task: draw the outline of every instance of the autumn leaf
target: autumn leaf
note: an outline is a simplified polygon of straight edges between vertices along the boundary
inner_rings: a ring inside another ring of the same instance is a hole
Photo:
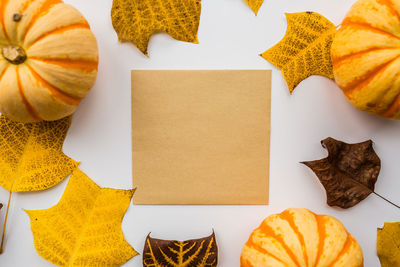
[[[37,191],[47,189],[59,183],[73,171],[77,167],[79,163],[66,156],[62,151],[62,146],[71,123],[71,117],[51,122],[45,121],[34,123],[22,123],[12,121],[2,115],[0,118],[0,185],[10,192],[6,213],[0,249],[0,254],[3,251],[4,239],[12,192],[31,191]]]
[[[349,144],[330,138],[321,141],[322,146],[328,150],[328,157],[323,159],[314,161],[301,162],[313,170],[324,187],[327,194],[327,202],[329,206],[337,206],[343,208],[349,208],[354,206],[374,192],[374,186],[377,180],[381,167],[381,163],[379,158],[373,149],[371,140],[365,142],[354,144]]]
[[[268,50],[264,52],[261,56],[280,69],[282,72],[289,88],[291,94],[295,87],[302,81],[308,77],[314,75],[321,75],[332,79],[334,78],[330,53],[331,47],[336,30],[335,25],[318,13],[312,12],[304,12],[300,13],[292,13],[286,14],[287,22],[287,31],[283,39],[277,44]]]
[[[377,235],[377,251],[382,267],[393,267],[400,266],[400,225],[399,221],[394,223],[385,223],[382,229],[378,228]]]
[[[214,233],[208,237],[184,241],[175,241],[156,239],[150,237],[150,234],[147,236],[143,253],[143,266],[146,267],[213,267],[217,266],[218,256],[218,249],[215,238],[215,234]]]
[[[10,192],[35,191],[47,189],[59,183],[73,171],[77,167],[79,163],[66,156],[62,151],[62,146],[71,123],[71,117],[52,122],[44,121],[36,123],[22,123],[11,121],[4,116],[0,116],[0,185]]]
[[[45,259],[59,266],[120,266],[138,253],[125,241],[121,228],[122,219],[130,203],[134,190],[120,190],[105,188],[101,188],[77,168],[73,173],[62,197],[58,204],[46,210],[26,210],[30,218],[35,247],[38,253]]]
[[[117,34],[120,41],[132,41],[143,54],[148,55],[147,50],[148,44],[151,36],[155,33],[164,31],[177,40],[189,42],[198,43],[197,36],[200,18],[201,8],[201,0],[164,0],[160,1],[142,0],[113,0],[112,10],[111,14],[113,26]]]
[[[254,12],[257,15],[259,9],[263,3],[264,0],[245,0],[245,1]]]

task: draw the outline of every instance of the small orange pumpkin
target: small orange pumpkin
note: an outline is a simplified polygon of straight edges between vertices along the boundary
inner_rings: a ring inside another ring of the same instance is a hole
[[[289,209],[279,214],[277,214],[267,217],[258,228],[253,231],[249,239],[242,250],[241,259],[241,267],[353,267],[363,267],[363,256],[361,248],[355,239],[346,230],[342,223],[333,217],[324,215],[316,215],[306,209]]]
[[[72,114],[81,100],[95,83],[98,65],[98,50],[96,40],[85,18],[73,7],[64,3],[60,0],[0,0],[0,7],[0,112],[11,119],[24,122],[28,122],[44,120],[56,120]]]
[[[400,4],[400,0],[359,0],[352,7],[345,18],[333,41],[331,52],[335,80],[348,99],[356,108],[391,119],[400,119]]]

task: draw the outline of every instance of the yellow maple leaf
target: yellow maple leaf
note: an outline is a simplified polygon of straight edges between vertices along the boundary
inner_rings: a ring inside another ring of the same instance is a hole
[[[164,31],[177,40],[189,42],[198,43],[197,36],[200,18],[201,8],[201,0],[164,0],[160,1],[148,0],[113,0],[112,11],[111,10],[112,23],[120,41],[131,41],[138,47],[141,52],[147,55],[147,48],[151,36],[155,33]]]
[[[131,201],[134,190],[119,190],[100,187],[96,184],[80,170],[76,169],[73,173],[62,197],[58,204],[46,210],[26,210],[30,218],[35,247],[38,253],[45,259],[59,266],[120,266],[138,253],[128,244],[123,235],[121,228],[122,219]]]
[[[34,123],[22,123],[12,121],[2,115],[0,117],[0,185],[10,192],[6,213],[0,248],[0,254],[3,250],[4,240],[12,192],[31,191],[37,191],[47,189],[59,183],[73,171],[77,167],[79,163],[66,156],[62,151],[62,146],[71,123],[71,116],[57,121],[45,121]]]
[[[36,123],[22,123],[11,121],[4,116],[0,116],[0,185],[10,192],[31,191],[43,190],[51,187],[59,183],[73,171],[77,167],[79,163],[66,156],[62,151],[63,142],[71,123],[71,117],[52,122],[44,121]]]
[[[299,13],[292,13],[286,14],[287,22],[287,31],[284,37],[281,41],[261,55],[263,57],[281,70],[289,88],[291,94],[295,87],[302,81],[308,77],[314,75],[321,75],[333,79],[333,72],[330,51],[334,36],[336,32],[336,28],[334,24],[318,13],[312,12],[303,12]]]
[[[257,15],[259,9],[263,3],[264,0],[245,0],[245,1],[254,12]]]
[[[385,223],[383,229],[378,229],[377,236],[377,251],[382,267],[389,267],[400,266],[400,222],[394,223]]]

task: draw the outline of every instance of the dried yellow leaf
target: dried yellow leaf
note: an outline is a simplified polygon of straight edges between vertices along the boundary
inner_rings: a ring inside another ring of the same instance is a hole
[[[71,123],[71,117],[52,122],[44,121],[37,123],[22,123],[11,121],[4,116],[0,116],[0,185],[10,192],[29,191],[35,191],[47,189],[59,183],[73,171],[77,167],[79,163],[66,156],[62,151],[63,142]]]
[[[303,12],[299,13],[292,13],[286,14],[287,22],[287,31],[283,39],[273,47],[263,53],[262,56],[281,70],[289,88],[291,94],[295,87],[302,81],[308,77],[314,75],[321,75],[333,79],[333,74],[332,63],[330,53],[331,47],[336,30],[335,25],[318,13],[312,12]]]
[[[131,201],[134,190],[121,190],[105,188],[101,188],[77,168],[73,173],[62,197],[58,204],[46,210],[32,210],[26,211],[30,217],[35,247],[38,253],[45,259],[59,266],[120,266],[138,253],[128,244],[123,235],[121,228],[122,219]]]
[[[131,41],[138,47],[141,52],[147,55],[147,48],[151,36],[155,33],[164,31],[177,40],[189,42],[198,43],[197,36],[200,18],[201,8],[201,0],[113,0],[112,11],[111,10],[112,23],[120,41]]]
[[[396,222],[397,223],[385,223],[383,229],[378,229],[377,236],[377,251],[382,267],[391,267],[400,266],[400,223]]]
[[[245,0],[245,1],[254,12],[257,15],[259,9],[263,3],[264,0]]]

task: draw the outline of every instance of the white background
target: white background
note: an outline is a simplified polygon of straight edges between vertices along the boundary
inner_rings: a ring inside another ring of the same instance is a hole
[[[338,26],[354,0],[265,0],[257,18],[242,0],[202,0],[202,11],[199,32],[199,44],[179,42],[164,34],[157,34],[151,40],[149,47],[150,59],[144,56],[130,43],[120,44],[112,27],[110,16],[112,0],[65,0],[80,10],[88,20],[97,38],[100,51],[100,63],[97,84],[78,109],[64,145],[64,153],[81,162],[80,168],[100,186],[127,189],[132,187],[131,156],[130,69],[272,69],[272,118],[270,192],[270,206],[130,206],[121,225],[126,239],[138,252],[142,252],[146,235],[151,231],[154,237],[166,239],[188,239],[206,236],[215,230],[219,247],[219,267],[239,267],[240,252],[250,233],[267,216],[290,207],[305,207],[317,213],[328,214],[339,218],[361,244],[365,257],[365,267],[379,266],[376,250],[376,227],[382,227],[385,221],[400,221],[400,210],[372,195],[355,207],[347,210],[327,207],[325,192],[313,173],[297,162],[325,157],[326,153],[319,141],[329,136],[349,142],[359,142],[368,139],[374,140],[376,150],[382,160],[382,170],[375,190],[395,202],[400,204],[400,166],[398,162],[400,143],[400,123],[383,119],[357,110],[350,105],[334,82],[322,77],[311,77],[299,85],[292,96],[289,93],[281,72],[258,55],[279,41],[284,35],[286,28],[285,12],[315,11],[324,15]],[[0,266],[53,266],[38,255],[34,248],[29,219],[23,209],[47,209],[58,202],[67,184],[68,179],[48,191],[35,193],[20,193],[13,195],[4,253],[0,257]],[[141,266],[141,256],[136,256],[124,266]],[[0,187],[0,202],[6,203],[9,193]],[[0,217],[2,221],[6,209],[2,209]]]

